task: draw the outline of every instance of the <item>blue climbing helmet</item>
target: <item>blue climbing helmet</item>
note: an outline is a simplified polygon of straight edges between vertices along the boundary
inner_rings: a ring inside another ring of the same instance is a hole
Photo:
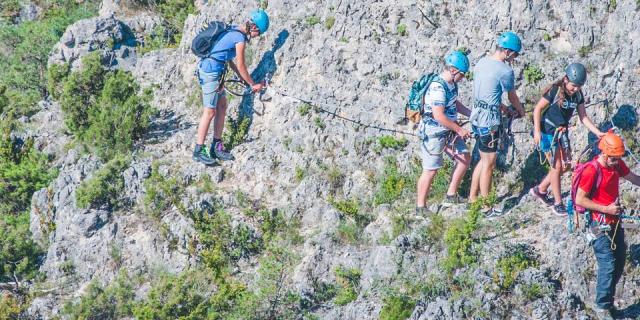
[[[463,53],[460,51],[454,51],[445,57],[445,65],[454,67],[460,71],[460,72],[464,73],[468,72],[469,68],[469,60],[467,56]]]
[[[565,72],[567,77],[570,82],[574,84],[579,86],[583,86],[586,82],[587,76],[587,71],[583,64],[579,63],[572,63],[566,67]]]
[[[260,34],[263,34],[268,30],[269,26],[269,18],[266,12],[262,9],[258,9],[256,10],[251,12],[250,16],[250,20],[256,25],[260,32]]]
[[[498,46],[502,48],[511,50],[518,53],[520,52],[522,48],[522,44],[520,39],[517,34],[511,31],[507,31],[503,33],[502,33],[498,39],[497,40]]]

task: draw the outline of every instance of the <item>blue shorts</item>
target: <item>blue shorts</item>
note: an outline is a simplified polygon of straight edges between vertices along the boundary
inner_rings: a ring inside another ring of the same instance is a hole
[[[540,151],[546,153],[546,152],[550,152],[552,148],[553,139],[553,135],[549,134],[541,133],[541,138],[539,148],[540,146]]]
[[[203,107],[208,108],[215,109],[218,101],[220,97],[226,96],[225,90],[218,90],[222,73],[216,72],[206,72],[199,68],[197,72],[199,82],[202,90],[202,97]]]

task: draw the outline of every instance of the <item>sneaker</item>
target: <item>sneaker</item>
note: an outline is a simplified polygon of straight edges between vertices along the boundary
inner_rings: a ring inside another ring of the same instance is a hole
[[[495,208],[491,207],[492,208],[485,208],[481,210],[481,213],[483,213],[486,219],[487,218],[492,218],[501,216],[504,212],[500,209]]]
[[[212,158],[216,158],[223,161],[230,161],[235,159],[233,155],[229,152],[224,150],[224,147],[222,141],[217,140],[219,141],[214,141],[212,145],[211,146],[210,153],[210,157]]]
[[[541,201],[546,205],[549,206],[553,206],[553,201],[546,195],[548,194],[542,193],[540,192],[538,186],[535,186],[530,189],[529,193],[535,198]]]
[[[212,165],[216,164],[217,161],[209,156],[209,153],[204,145],[200,146],[196,146],[194,150],[192,158],[194,161],[202,163],[206,165]]]
[[[416,207],[415,210],[415,217],[418,219],[424,220],[434,214],[428,207]]]
[[[596,316],[596,318],[600,320],[612,320],[615,318],[611,309],[604,309],[596,308],[594,309]]]
[[[566,216],[567,214],[567,210],[564,204],[563,203],[559,203],[561,204],[553,205],[552,209],[555,215],[560,216]]]
[[[442,206],[445,207],[449,207],[454,205],[465,204],[467,203],[466,199],[465,199],[461,197],[457,194],[453,195],[446,195],[442,202]]]

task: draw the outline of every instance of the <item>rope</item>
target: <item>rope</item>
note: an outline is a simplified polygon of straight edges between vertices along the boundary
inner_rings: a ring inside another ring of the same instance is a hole
[[[405,131],[382,127],[377,125],[372,124],[364,123],[358,120],[353,119],[343,116],[339,115],[337,112],[340,107],[307,99],[292,95],[282,91],[276,89],[272,86],[268,87],[279,95],[293,99],[310,105],[315,106],[318,111],[331,115],[344,121],[353,123],[365,128],[376,129],[382,131],[390,132],[395,133],[418,137],[415,133]],[[333,109],[333,110],[323,108],[322,106]]]

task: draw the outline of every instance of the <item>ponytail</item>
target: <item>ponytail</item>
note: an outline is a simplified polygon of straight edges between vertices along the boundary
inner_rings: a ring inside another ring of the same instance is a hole
[[[552,97],[552,101],[550,101],[550,104],[556,103],[556,104],[561,106],[564,105],[565,97],[565,92],[564,83],[565,77],[562,77],[543,89],[542,94],[543,95],[548,94],[552,91],[554,87],[557,87],[557,92],[555,96],[556,97]]]

